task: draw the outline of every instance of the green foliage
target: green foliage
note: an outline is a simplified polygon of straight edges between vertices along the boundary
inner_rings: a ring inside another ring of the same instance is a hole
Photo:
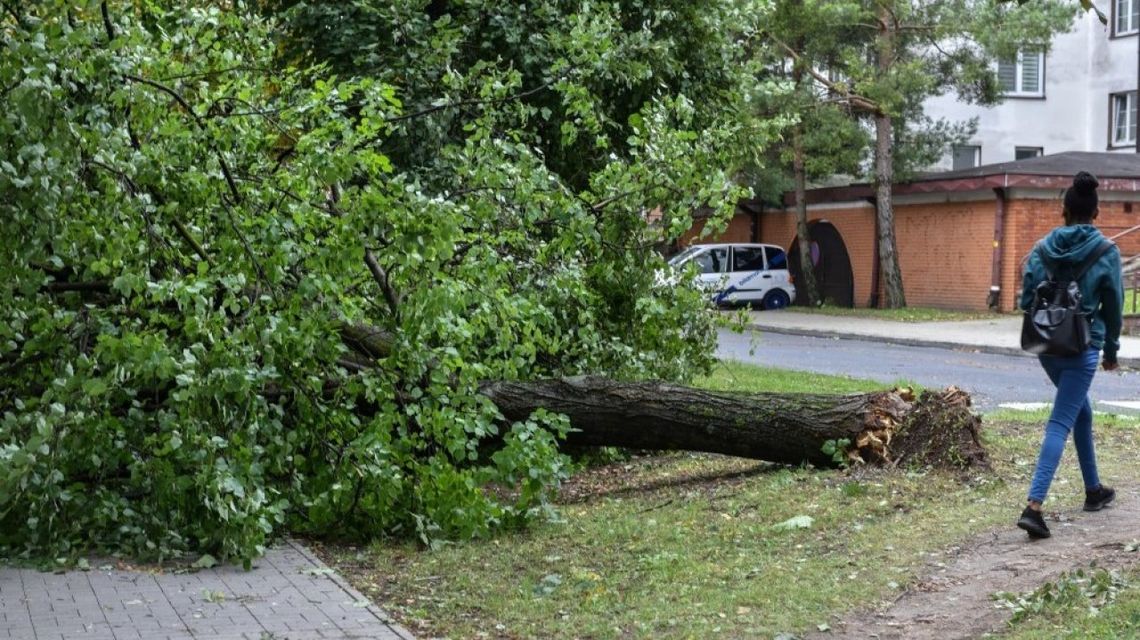
[[[586,4],[557,0],[505,3],[488,0],[449,1],[445,0],[365,0],[321,3],[298,0],[265,0],[263,10],[282,19],[282,52],[286,61],[328,65],[336,74],[372,76],[398,88],[410,112],[427,112],[427,117],[398,122],[385,148],[397,164],[434,177],[440,175],[434,149],[453,140],[466,121],[473,102],[487,98],[472,81],[505,71],[517,80],[516,92],[532,110],[531,118],[520,126],[532,133],[546,165],[575,190],[589,186],[591,176],[606,167],[611,153],[625,154],[645,104],[663,95],[684,95],[689,100],[694,131],[708,131],[724,121],[726,107],[757,88],[740,84],[754,64],[744,48],[766,10],[765,2],[694,3],[683,0],[637,0],[628,2]],[[736,144],[737,152],[750,152],[750,145]],[[736,113],[734,121],[743,125],[745,113]]]
[[[933,120],[924,114],[924,103],[931,97],[954,92],[963,101],[994,105],[1002,99],[996,76],[996,59],[1015,55],[1019,49],[1048,50],[1054,36],[1071,28],[1075,7],[1063,0],[1039,0],[1017,3],[994,0],[961,0],[868,2],[863,0],[785,0],[777,3],[772,18],[765,23],[765,33],[779,45],[769,50],[776,60],[767,69],[789,79],[798,66],[803,80],[792,98],[761,106],[769,113],[788,112],[803,123],[806,174],[811,181],[837,174],[863,175],[869,168],[872,140],[862,119],[881,112],[894,119],[895,178],[902,181],[935,163],[949,147],[971,137],[977,123]],[[889,51],[880,64],[878,50],[882,46],[880,12],[886,12],[896,24]],[[763,172],[756,177],[760,192],[777,194],[787,187],[787,180],[764,188],[773,178]],[[785,147],[778,152],[783,166],[791,167],[791,149]]]
[[[832,461],[841,466],[846,466],[848,459],[848,452],[852,440],[845,438],[825,441],[821,448],[823,453],[831,457]]]
[[[542,517],[567,465],[555,442],[568,426],[561,416],[542,414],[508,425],[478,391],[481,381],[588,373],[684,380],[710,368],[714,319],[696,290],[656,285],[662,260],[649,249],[668,232],[687,229],[691,210],[707,205],[723,220],[743,192],[731,179],[745,148],[765,145],[774,125],[740,118],[736,43],[727,35],[706,46],[713,92],[690,95],[703,73],[654,57],[653,29],[606,5],[560,17],[577,26],[564,32],[518,24],[488,40],[457,20],[411,17],[418,3],[376,3],[375,39],[353,31],[351,66],[279,54],[274,21],[211,3],[57,2],[23,5],[0,18],[0,193],[0,554],[69,556],[93,549],[161,558],[191,552],[249,561],[282,529],[349,536],[400,535],[426,541],[483,536]],[[736,10],[678,11],[669,23],[717,33]],[[490,55],[512,36],[555,53],[519,61]],[[478,24],[535,19],[506,4],[488,5]],[[468,36],[482,43],[467,65],[450,66]],[[531,77],[551,79],[539,102],[525,100]],[[651,229],[646,212],[658,209],[667,224]],[[428,39],[399,40],[421,26],[432,30]],[[566,160],[588,147],[580,165]]]
[[[1013,613],[1008,624],[1013,625],[1045,612],[1085,607],[1090,615],[1096,615],[1100,610],[1114,602],[1120,592],[1130,586],[1128,579],[1116,571],[1099,568],[1094,565],[1087,570],[1081,569],[1063,574],[1054,582],[1047,582],[1031,592],[1020,594],[997,592],[993,597],[999,606],[1009,609]]]

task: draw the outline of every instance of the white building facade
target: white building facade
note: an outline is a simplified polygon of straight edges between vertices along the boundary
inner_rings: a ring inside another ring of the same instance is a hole
[[[1007,97],[994,108],[962,103],[953,93],[931,99],[925,105],[929,117],[961,122],[977,117],[978,129],[968,144],[956,148],[934,169],[953,170],[1069,151],[1107,151],[1137,154],[1137,88],[1140,83],[1140,0],[1108,0],[1097,5],[1109,11],[1109,25],[1103,25],[1093,13],[1078,13],[1070,32],[1057,36],[1049,53],[1020,52],[1016,60],[1001,61],[997,74]]]

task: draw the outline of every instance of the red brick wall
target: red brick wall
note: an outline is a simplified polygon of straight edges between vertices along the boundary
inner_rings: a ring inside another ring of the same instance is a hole
[[[691,229],[681,236],[678,241],[678,246],[683,247],[697,243],[752,242],[752,219],[749,214],[738,212],[729,222],[724,233],[716,234],[701,238],[700,235],[706,224],[705,220],[698,220]]]
[[[896,239],[908,303],[913,306],[984,310],[990,286],[994,201],[980,202],[906,205],[896,206]],[[869,205],[846,208],[809,210],[809,220],[825,220],[834,225],[844,239],[852,264],[855,305],[869,306],[875,262],[875,212]],[[794,213],[790,211],[767,211],[760,215],[759,241],[780,245],[792,252],[796,234]]]
[[[995,199],[968,202],[895,205],[896,239],[907,302],[912,306],[986,311],[992,271]],[[1020,289],[1023,260],[1038,239],[1062,223],[1060,198],[1044,199],[1021,198],[1007,201],[1004,228],[1004,251],[1001,272],[1000,311],[1014,310]],[[844,239],[852,264],[855,306],[869,305],[874,264],[874,209],[853,204],[850,208],[809,209],[809,220],[825,220],[833,224]],[[777,210],[760,213],[756,241],[779,245],[791,252],[796,233],[794,212]],[[1133,203],[1129,212],[1124,202],[1102,202],[1096,224],[1108,237],[1140,224],[1140,203]],[[733,218],[725,233],[709,238],[695,239],[704,223],[700,223],[684,236],[681,245],[697,242],[747,242],[752,240],[752,217],[742,212]],[[1140,230],[1116,240],[1124,257],[1140,254]]]
[[[907,303],[911,306],[953,309],[985,310],[991,282],[995,199],[972,202],[902,205],[895,207],[896,242]]]
[[[874,210],[869,207],[854,206],[850,208],[837,209],[809,210],[808,221],[825,220],[834,225],[844,240],[852,265],[854,291],[853,298],[856,306],[867,306],[870,298],[872,269],[874,257]],[[796,237],[795,213],[791,211],[784,212],[772,211],[761,214],[759,241],[779,245],[790,251],[796,250],[792,245]]]

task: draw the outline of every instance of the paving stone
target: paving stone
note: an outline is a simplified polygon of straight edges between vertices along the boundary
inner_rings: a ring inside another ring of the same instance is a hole
[[[0,566],[0,640],[266,640],[313,640],[365,638],[372,640],[412,640],[410,633],[387,620],[389,616],[374,606],[356,606],[367,599],[295,541],[288,541],[268,551],[249,572],[230,566],[183,574],[102,569],[55,574]],[[105,566],[96,560],[92,567]]]

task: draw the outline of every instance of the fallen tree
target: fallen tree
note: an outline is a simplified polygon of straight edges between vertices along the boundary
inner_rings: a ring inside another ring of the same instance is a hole
[[[907,389],[847,395],[759,393],[755,394],[725,393],[656,382],[619,382],[595,376],[531,382],[497,382],[484,385],[481,390],[509,420],[524,420],[539,408],[566,415],[573,429],[566,437],[567,444],[578,446],[613,446],[637,449],[703,451],[791,464],[810,463],[826,467],[840,462],[903,463],[950,467],[988,466],[987,458],[978,436],[979,418],[971,413],[969,396],[956,387],[916,397]]]
[[[612,417],[608,405],[573,407],[548,396],[494,380],[560,380],[588,372],[614,380],[690,381],[713,365],[717,319],[696,287],[661,285],[665,262],[649,248],[690,228],[692,211],[711,206],[710,228],[725,222],[745,192],[733,180],[742,161],[779,136],[779,124],[761,120],[735,83],[756,84],[735,40],[722,38],[741,17],[735,8],[679,3],[713,20],[678,18],[678,28],[700,27],[688,42],[713,46],[699,65],[716,91],[701,91],[691,75],[670,86],[636,72],[651,90],[615,106],[609,90],[629,69],[572,62],[613,34],[610,51],[637,53],[654,33],[603,8],[586,17],[600,29],[559,45],[528,81],[510,64],[473,63],[465,74],[440,57],[440,76],[393,68],[391,78],[447,77],[409,106],[404,88],[371,77],[329,77],[325,68],[281,68],[272,25],[245,9],[219,12],[211,2],[146,3],[106,0],[97,4],[25,3],[0,16],[9,55],[0,58],[0,140],[0,219],[0,556],[73,557],[91,549],[159,559],[189,552],[249,560],[282,531],[365,537],[387,534],[422,540],[482,538],[542,518],[570,467],[559,440],[662,449],[684,447],[795,462],[824,459],[823,445],[876,462],[899,460],[895,424],[907,424],[905,397],[787,399],[733,405],[731,416],[757,418],[751,431],[730,432],[728,400],[712,393],[682,421],[662,421],[685,397],[651,412],[638,384],[610,382],[609,403],[626,387],[625,413]],[[573,167],[549,164],[550,124],[561,125],[564,159],[595,149]],[[566,107],[563,119],[542,109],[536,100]],[[424,22],[420,42],[436,42],[433,23]],[[661,211],[661,227],[648,227],[649,210]]]

